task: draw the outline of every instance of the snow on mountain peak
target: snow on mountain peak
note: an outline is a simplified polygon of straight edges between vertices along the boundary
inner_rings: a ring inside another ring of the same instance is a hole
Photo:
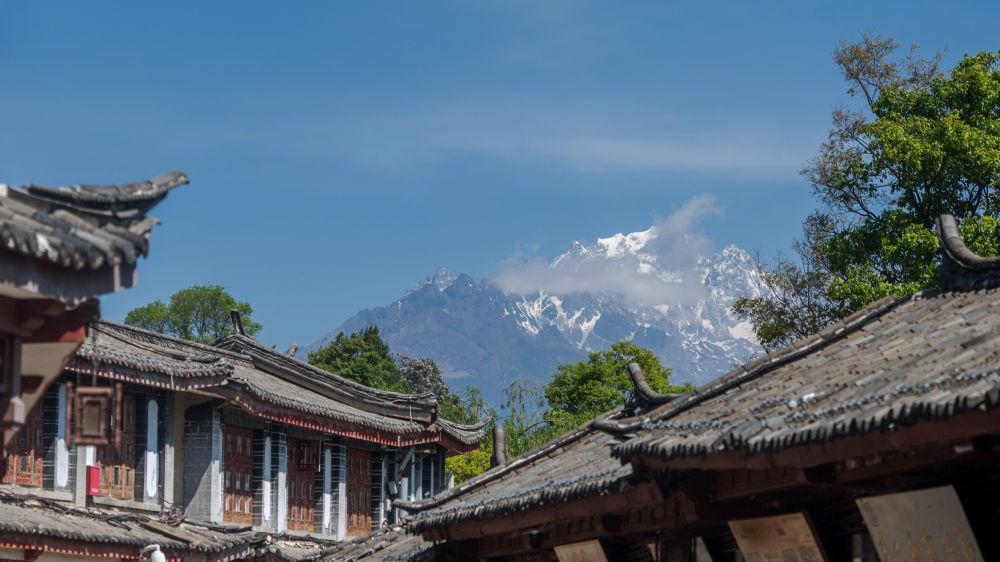
[[[656,225],[646,230],[625,234],[619,233],[607,238],[599,238],[596,243],[596,247],[607,257],[617,257],[627,255],[637,255],[649,242],[657,237],[658,233]]]

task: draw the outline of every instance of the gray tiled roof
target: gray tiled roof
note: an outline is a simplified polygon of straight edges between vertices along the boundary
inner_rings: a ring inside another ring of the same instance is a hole
[[[516,513],[538,505],[571,500],[625,489],[629,484],[628,480],[632,473],[631,467],[610,456],[611,448],[620,441],[615,435],[600,431],[587,424],[541,447],[433,497],[413,504],[396,503],[400,508],[416,510],[406,521],[407,528],[416,532],[461,521],[487,519]]]
[[[435,559],[433,554],[433,544],[423,541],[421,537],[407,534],[401,527],[386,527],[364,536],[349,540],[325,550],[319,556],[310,559],[328,562],[429,562]]]
[[[134,548],[136,559],[141,548],[151,544],[159,544],[162,550],[175,554],[192,553],[204,554],[222,553],[226,556],[239,554],[264,542],[266,536],[241,527],[229,530],[190,522],[168,525],[176,530],[176,534],[169,534],[143,526],[145,522],[169,526],[156,517],[94,508],[73,508],[59,505],[54,501],[19,495],[4,491],[0,496],[0,533],[6,542],[58,539],[90,544]],[[192,542],[178,539],[178,535],[192,538]]]
[[[97,270],[110,264],[133,263],[148,252],[148,235],[157,221],[143,215],[172,189],[188,183],[187,176],[179,172],[173,172],[144,182],[122,185],[82,185],[54,188],[30,185],[20,189],[4,185],[0,189],[0,247],[46,262],[78,270]]]
[[[889,430],[924,420],[934,420],[976,409],[993,409],[1000,401],[1000,288],[977,291],[944,292],[933,290],[899,301],[890,298],[873,304],[847,321],[729,373],[715,382],[659,408],[638,422],[638,435],[617,449],[618,456],[648,455],[663,459],[686,458],[734,450],[759,454],[866,432]]]
[[[90,373],[98,362],[102,376],[111,376],[145,384],[182,390],[196,388],[234,400],[259,415],[262,405],[317,417],[336,426],[354,425],[422,441],[434,441],[440,433],[468,446],[475,446],[483,437],[485,423],[473,425],[456,424],[435,418],[436,401],[431,394],[407,395],[371,389],[323,371],[274,351],[245,336],[224,337],[226,348],[200,344],[117,323],[102,321],[93,323],[91,333],[67,368],[73,372]],[[339,392],[317,392],[334,386]]]
[[[405,394],[373,388],[323,370],[266,346],[254,339],[244,335],[233,333],[219,340],[214,346],[250,356],[261,370],[289,372],[303,384],[311,384],[320,391],[349,400],[360,409],[412,419],[432,420],[437,404],[433,393]]]
[[[103,367],[115,367],[129,369],[142,374],[178,379],[205,379],[216,384],[224,384],[226,379],[233,373],[233,364],[226,359],[239,358],[237,354],[227,354],[211,347],[129,326],[102,321],[92,324],[89,336],[77,352],[77,357],[92,363],[100,362]]]

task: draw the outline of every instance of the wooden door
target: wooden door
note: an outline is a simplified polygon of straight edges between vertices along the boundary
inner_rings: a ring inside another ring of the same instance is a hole
[[[224,487],[223,520],[227,522],[251,524],[253,511],[253,494],[251,483],[253,468],[252,448],[253,442],[253,434],[251,429],[237,426],[227,426],[225,431],[224,448]]]
[[[348,518],[347,531],[348,535],[355,536],[365,535],[371,532],[371,515],[372,511],[371,488],[371,473],[372,453],[367,450],[348,448],[347,453],[348,460],[347,493],[347,512]]]

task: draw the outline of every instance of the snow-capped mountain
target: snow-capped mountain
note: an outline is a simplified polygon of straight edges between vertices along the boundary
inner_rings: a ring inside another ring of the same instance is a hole
[[[589,246],[575,241],[561,256],[538,266],[546,284],[557,288],[527,293],[516,285],[534,282],[531,275],[512,283],[510,274],[479,282],[464,274],[454,275],[442,268],[389,305],[360,312],[303,351],[303,355],[333,338],[339,332],[353,332],[375,324],[394,352],[436,360],[452,388],[459,389],[471,384],[480,387],[489,399],[497,400],[511,380],[528,377],[546,382],[559,364],[584,358],[587,352],[604,349],[623,338],[652,349],[673,372],[674,382],[705,383],[760,352],[749,324],[735,319],[728,310],[740,296],[761,294],[762,283],[747,252],[731,244],[715,254],[691,256],[686,265],[675,267],[665,262],[677,252],[664,252],[656,226],[644,231],[604,238]],[[625,288],[621,293],[585,281],[602,276]]]

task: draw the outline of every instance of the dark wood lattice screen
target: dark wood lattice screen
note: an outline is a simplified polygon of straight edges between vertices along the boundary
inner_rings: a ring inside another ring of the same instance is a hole
[[[223,453],[224,483],[223,520],[227,522],[251,524],[253,511],[253,495],[251,483],[253,468],[252,446],[253,440],[252,430],[248,428],[227,425],[225,432],[224,447]]]
[[[365,535],[371,532],[372,497],[371,492],[371,475],[372,455],[370,451],[358,449],[348,448],[347,483],[347,534],[353,536]]]
[[[43,482],[44,455],[43,450],[43,420],[41,403],[29,415],[25,425],[21,428],[13,438],[8,447],[3,448],[2,453],[6,463],[6,468],[2,481],[5,485],[15,483],[22,486],[41,487]]]
[[[289,453],[288,459],[289,463],[288,479],[289,499],[288,529],[293,530],[312,532],[315,527],[315,500],[313,494],[316,475],[320,465],[319,441],[303,439],[290,438],[288,441]]]
[[[116,403],[111,413],[111,427],[116,428],[115,442],[97,449],[97,464],[101,469],[100,494],[120,499],[133,500],[135,495],[135,425],[136,413],[134,396],[128,394],[122,395],[120,391],[116,397]],[[114,418],[120,415],[120,419]]]

